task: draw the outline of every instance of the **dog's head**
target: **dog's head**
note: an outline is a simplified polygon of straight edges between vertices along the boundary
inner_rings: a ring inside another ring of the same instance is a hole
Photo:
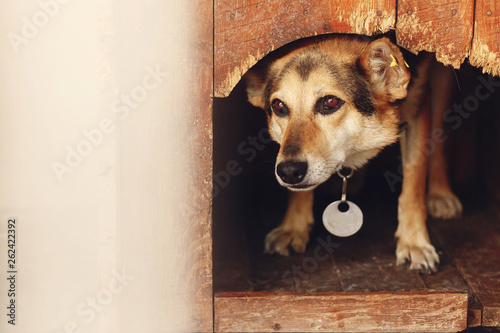
[[[281,145],[277,158],[275,172],[280,184],[292,190],[310,190],[322,183],[343,166],[355,169],[363,165],[386,146],[396,141],[398,136],[399,115],[396,101],[406,96],[410,75],[400,50],[385,37],[371,42],[352,37],[336,37],[301,47],[274,61],[263,71],[249,71],[245,76],[249,101],[267,112],[269,130],[273,139]]]

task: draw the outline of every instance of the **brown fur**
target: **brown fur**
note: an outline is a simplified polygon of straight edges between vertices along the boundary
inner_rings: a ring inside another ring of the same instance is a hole
[[[408,128],[402,136],[402,144],[404,180],[399,202],[399,225],[396,234],[398,241],[396,253],[398,265],[410,261],[410,268],[434,272],[439,259],[434,248],[430,243],[426,227],[425,189],[427,157],[422,146],[429,134],[429,111],[432,105],[439,109],[446,103],[430,103],[427,97],[428,89],[427,80],[431,63],[430,57],[421,61],[410,86],[410,74],[400,49],[384,37],[371,41],[361,38],[344,36],[324,38],[314,43],[308,43],[271,62],[264,72],[251,71],[245,76],[249,101],[254,105],[266,110],[268,115],[268,124],[272,138],[281,145],[276,164],[276,175],[279,183],[291,190],[288,210],[281,225],[266,236],[266,252],[288,255],[290,245],[296,252],[303,252],[309,239],[309,226],[312,221],[313,189],[342,167],[357,169],[379,153],[384,147],[397,141],[399,137],[399,125],[404,121],[408,122]],[[434,195],[454,196],[446,183],[432,187]],[[457,214],[451,210],[441,216]],[[435,200],[431,198],[428,203],[431,207]],[[436,162],[435,173],[440,174]]]

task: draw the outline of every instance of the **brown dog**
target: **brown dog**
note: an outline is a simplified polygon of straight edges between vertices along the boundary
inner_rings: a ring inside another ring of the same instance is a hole
[[[429,77],[433,63],[432,58],[428,56],[420,60],[410,81],[411,74],[400,49],[384,37],[372,41],[354,36],[332,36],[302,45],[274,60],[262,71],[249,71],[245,76],[249,101],[267,112],[269,130],[273,139],[281,145],[277,158],[275,172],[279,183],[291,190],[288,208],[282,224],[267,235],[265,243],[266,252],[288,255],[290,246],[297,252],[304,252],[309,238],[309,228],[313,221],[313,189],[343,167],[357,169],[379,153],[384,147],[401,139],[401,145],[404,177],[402,192],[399,198],[396,258],[398,264],[410,263],[410,268],[427,272],[435,271],[440,259],[430,242],[426,226],[426,181],[428,157],[423,145],[429,137],[430,110],[433,105],[436,110],[432,125],[441,126],[439,122],[446,107],[446,98],[433,98],[428,95]],[[448,185],[441,145],[438,141],[437,156],[431,159],[428,205],[432,215],[438,217],[453,217],[459,215],[462,209],[460,203]],[[439,79],[446,84],[449,71],[443,68]],[[400,125],[405,121],[409,124],[401,135]]]

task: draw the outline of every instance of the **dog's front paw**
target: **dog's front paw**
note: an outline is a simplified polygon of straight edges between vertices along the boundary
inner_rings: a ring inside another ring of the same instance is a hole
[[[398,240],[396,252],[397,261],[397,265],[404,265],[409,263],[409,269],[414,270],[418,270],[423,273],[430,274],[433,272],[437,272],[437,266],[439,263],[439,257],[434,248],[429,241],[424,238],[421,238],[415,241],[407,241],[400,237]]]
[[[309,232],[306,227],[306,230],[290,229],[283,226],[281,226],[274,229],[267,234],[265,241],[265,253],[272,254],[277,253],[284,256],[289,256],[289,247],[291,246],[295,252],[300,253],[305,252],[306,246],[309,239]]]
[[[461,216],[463,210],[462,205],[459,199],[452,193],[448,193],[436,194],[430,193],[427,198],[427,208],[430,215],[434,218],[441,218],[446,219],[457,218]]]

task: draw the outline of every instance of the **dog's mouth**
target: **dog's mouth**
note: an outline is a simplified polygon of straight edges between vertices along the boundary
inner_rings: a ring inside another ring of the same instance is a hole
[[[301,168],[297,163],[292,163],[291,167],[289,163],[285,163],[285,169],[282,164],[280,170],[280,164],[278,164],[276,174],[277,178],[281,185],[292,191],[309,191],[314,189],[327,180],[340,169],[342,169],[342,162],[338,162],[333,169],[323,167],[311,168],[307,166],[309,164],[304,162]]]
[[[287,185],[285,186],[291,190],[296,191],[307,191],[312,190],[318,186],[319,184],[314,185],[306,184],[303,184],[299,185]]]

